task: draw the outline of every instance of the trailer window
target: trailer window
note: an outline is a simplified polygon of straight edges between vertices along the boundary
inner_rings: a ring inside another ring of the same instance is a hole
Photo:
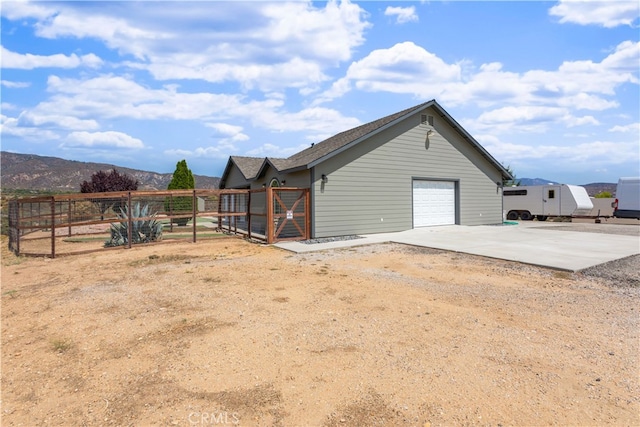
[[[504,190],[503,193],[504,196],[523,196],[527,195],[527,190],[525,189],[521,189],[517,190]]]
[[[548,198],[550,199],[554,199],[555,197],[555,190],[548,190]]]

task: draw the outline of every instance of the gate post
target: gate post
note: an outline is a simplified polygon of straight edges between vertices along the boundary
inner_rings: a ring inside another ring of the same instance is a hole
[[[310,193],[310,189],[304,189],[305,195],[305,231],[306,233],[305,240],[311,239],[311,208]]]
[[[273,187],[266,187],[266,208],[267,212],[266,227],[266,236],[267,244],[272,244],[274,239],[273,237],[274,233],[273,228],[274,224],[273,193]]]
[[[251,226],[252,228],[251,219],[251,194],[252,194],[250,190],[248,190],[247,193],[247,200],[245,212],[246,212],[247,224],[247,235],[248,239],[251,239]]]

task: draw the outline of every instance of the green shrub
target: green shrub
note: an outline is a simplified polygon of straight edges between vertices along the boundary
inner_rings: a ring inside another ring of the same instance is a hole
[[[176,165],[176,169],[168,186],[168,190],[191,189],[195,189],[195,179],[185,160],[181,160]],[[188,196],[179,196],[181,197],[166,198],[165,203],[165,211],[175,214],[193,213],[193,198]],[[187,224],[189,218],[178,218],[171,221],[183,226]]]
[[[144,243],[161,240],[162,234],[162,224],[155,219],[156,214],[149,214],[149,204],[141,208],[139,203],[135,203],[130,214],[126,205],[117,216],[123,220],[115,224],[111,224],[111,238],[105,242],[105,247],[128,245],[129,227],[129,216],[131,215],[132,221],[131,244]],[[135,218],[149,218],[136,220]]]

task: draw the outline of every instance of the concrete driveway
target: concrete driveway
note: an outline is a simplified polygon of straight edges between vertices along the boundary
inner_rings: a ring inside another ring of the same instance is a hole
[[[400,232],[365,235],[359,239],[311,244],[296,242],[278,242],[275,246],[295,252],[307,252],[369,244],[391,242],[446,250],[520,262],[563,270],[576,271],[600,264],[640,253],[640,238],[634,227],[640,226],[624,226],[631,227],[630,235],[612,234],[607,233],[605,228],[600,228],[597,232],[567,231],[567,223],[541,223],[537,222],[522,222],[517,225],[489,226],[462,226],[458,225],[420,228]],[[611,227],[605,224],[593,224],[593,227]]]

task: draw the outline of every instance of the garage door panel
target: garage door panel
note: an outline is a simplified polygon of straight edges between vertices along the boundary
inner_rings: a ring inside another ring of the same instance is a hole
[[[414,227],[418,227],[455,224],[455,183],[448,181],[413,180],[413,213]]]

